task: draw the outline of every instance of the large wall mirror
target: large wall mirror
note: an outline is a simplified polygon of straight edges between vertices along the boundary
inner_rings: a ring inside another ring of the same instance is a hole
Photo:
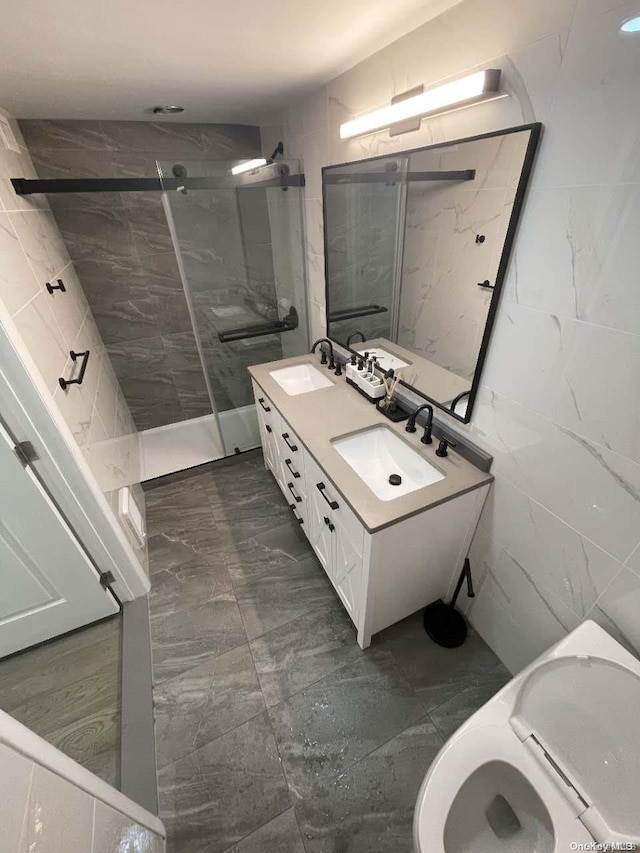
[[[323,169],[327,323],[328,336],[355,351],[375,353],[382,369],[400,370],[403,381],[465,423],[470,419],[502,283],[542,125],[531,124],[498,132]]]

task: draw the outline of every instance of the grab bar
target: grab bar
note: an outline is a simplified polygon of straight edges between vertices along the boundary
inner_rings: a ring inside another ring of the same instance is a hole
[[[387,312],[388,310],[386,307],[375,304],[356,307],[349,309],[343,309],[329,313],[329,320],[334,322]]]
[[[255,324],[219,332],[218,339],[222,343],[275,334],[296,329],[298,326],[298,315],[296,309],[292,306],[289,312],[283,320],[271,321],[261,324]]]
[[[73,379],[67,379],[60,377],[58,381],[60,386],[65,391],[70,385],[75,384],[82,385],[90,354],[89,350],[82,352],[78,352],[70,351],[70,357],[75,363],[79,358],[83,358],[78,377]]]

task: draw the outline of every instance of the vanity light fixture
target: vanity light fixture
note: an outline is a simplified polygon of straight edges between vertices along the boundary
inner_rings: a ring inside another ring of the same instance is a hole
[[[499,85],[501,73],[500,69],[486,69],[445,84],[427,90],[412,97],[397,101],[390,105],[358,117],[340,126],[340,138],[344,139],[369,133],[395,125],[408,119],[438,114],[478,103],[503,97],[507,94],[499,91]]]
[[[635,16],[625,20],[622,24],[620,28],[621,33],[625,34],[640,35],[640,16]]]
[[[231,173],[234,175],[238,175],[261,167],[267,165],[267,159],[263,158],[258,158],[247,161],[231,168]]]

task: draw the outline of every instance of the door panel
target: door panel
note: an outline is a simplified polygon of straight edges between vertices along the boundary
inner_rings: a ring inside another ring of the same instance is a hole
[[[98,573],[80,544],[32,471],[23,467],[14,451],[14,441],[0,424],[0,588],[0,657],[62,634],[117,612],[120,608],[112,595],[101,587]]]
[[[324,518],[331,518],[325,510],[322,497],[312,489],[307,498],[307,521],[308,529],[307,534],[319,560],[328,576],[332,579],[332,533]]]

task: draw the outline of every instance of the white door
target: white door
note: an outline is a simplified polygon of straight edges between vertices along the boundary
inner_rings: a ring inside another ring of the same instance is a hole
[[[118,603],[110,592],[100,585],[100,576],[62,516],[29,466],[24,467],[15,451],[15,443],[0,422],[0,657],[10,654],[113,614],[119,610]]]

